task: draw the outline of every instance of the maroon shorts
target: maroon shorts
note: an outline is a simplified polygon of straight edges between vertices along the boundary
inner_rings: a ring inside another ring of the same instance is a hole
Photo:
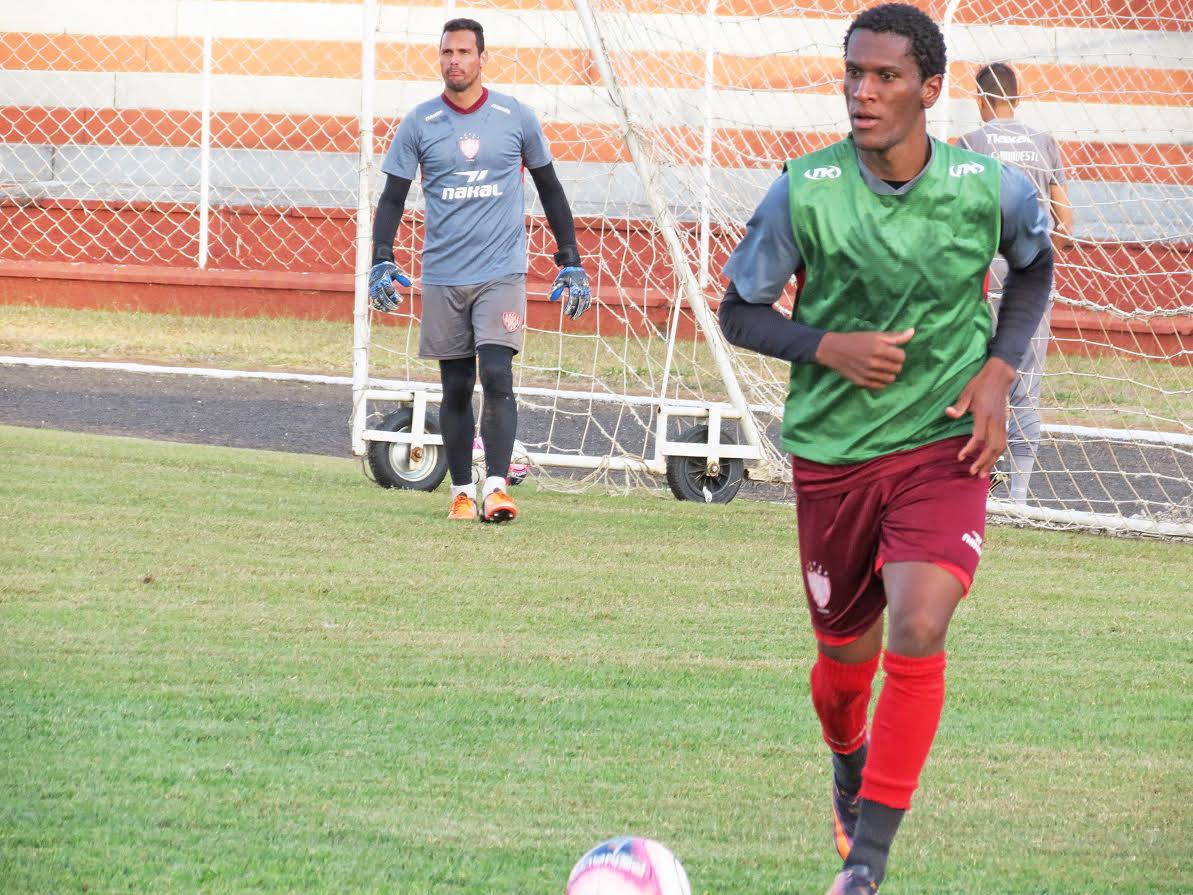
[[[972,460],[962,461],[955,459],[968,437],[956,437],[856,464],[832,466],[793,457],[800,556],[812,623],[818,639],[830,645],[846,644],[868,630],[884,611],[887,602],[880,575],[883,564],[908,561],[933,562],[957,576],[967,594],[978,566],[985,529],[988,478],[971,476],[967,470]]]

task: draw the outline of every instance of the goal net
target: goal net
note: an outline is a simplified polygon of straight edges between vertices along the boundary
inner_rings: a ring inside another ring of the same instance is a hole
[[[0,277],[50,301],[74,280],[74,305],[105,289],[133,305],[139,295],[191,289],[177,306],[195,313],[211,296],[270,295],[269,309],[332,308],[327,296],[363,275],[371,215],[381,183],[378,165],[401,115],[441,90],[436,49],[444,20],[467,15],[483,22],[488,40],[487,83],[537,110],[574,210],[597,304],[580,322],[565,321],[546,297],[553,276],[552,239],[528,181],[530,332],[516,371],[523,440],[540,481],[567,488],[659,486],[663,456],[746,460],[758,496],[782,496],[786,466],[777,446],[778,408],[785,396],[783,365],[723,346],[712,315],[722,291],[721,267],[783,160],[838,139],[847,129],[839,86],[843,31],[864,4],[830,0],[781,5],[763,0],[486,0],[468,5],[314,0],[64,0],[49,4],[8,4],[0,14],[0,187]],[[1032,523],[1193,536],[1193,171],[1189,4],[1179,0],[1079,3],[1073,0],[942,0],[922,5],[945,29],[950,56],[948,96],[931,114],[933,132],[952,139],[978,126],[973,75],[983,62],[1009,61],[1021,76],[1019,118],[1051,132],[1061,144],[1078,247],[1060,256],[1049,354],[1040,394],[1044,429],[1028,501],[1013,505],[996,489],[993,510]],[[357,437],[394,396],[435,401],[437,370],[417,358],[418,282],[398,317],[359,314]],[[422,200],[415,188],[399,236],[398,254],[415,269],[422,238]],[[700,445],[713,437],[738,447]]]
[[[575,213],[600,310],[579,330],[540,301],[552,275],[550,235],[531,201],[531,332],[517,372],[523,410],[522,437],[534,453],[652,456],[654,412],[668,403],[732,404],[691,296],[715,305],[724,287],[720,271],[758,201],[787,158],[827,145],[848,131],[840,89],[842,40],[848,21],[868,4],[826,1],[793,5],[713,0],[593,0],[571,4],[475,3],[451,11],[483,22],[490,56],[485,83],[513,94],[539,111]],[[991,507],[999,514],[1040,523],[1179,534],[1193,533],[1193,278],[1193,153],[1180,141],[1193,125],[1185,100],[1193,81],[1182,45],[1193,20],[1178,3],[1155,2],[1135,13],[1056,0],[927,4],[927,10],[943,23],[950,55],[947,96],[929,116],[934,134],[951,140],[979,126],[974,77],[982,63],[1009,62],[1021,78],[1019,118],[1054,135],[1062,151],[1077,245],[1058,257],[1052,336],[1041,391],[1042,435],[1027,503],[1011,503],[1004,488],[994,490]],[[377,108],[395,116],[438,91],[436,48],[446,12],[441,8],[384,5],[377,23]],[[785,366],[746,352],[730,352],[732,374],[762,436],[765,458],[751,468],[756,477],[781,481],[784,467],[774,441],[786,382]],[[371,359],[413,381],[435,382],[435,370],[417,359],[414,308],[408,326],[373,328]],[[415,194],[413,226],[403,227],[405,257],[417,257],[421,223]],[[376,151],[383,152],[392,133],[393,119],[378,121]]]

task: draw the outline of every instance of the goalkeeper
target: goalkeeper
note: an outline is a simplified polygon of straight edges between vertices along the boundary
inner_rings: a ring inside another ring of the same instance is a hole
[[[1013,69],[1003,62],[981,67],[976,76],[978,95],[977,100],[982,127],[961,137],[957,145],[1021,168],[1034,184],[1042,210],[1053,223],[1052,242],[1055,252],[1072,249],[1073,214],[1066,187],[1063,163],[1055,138],[1014,118],[1020,97],[1018,79]],[[1010,392],[1011,420],[1009,435],[1009,496],[1013,502],[1025,503],[1041,436],[1040,393],[1050,335],[1051,303],[1018,366],[1019,374]],[[996,258],[991,270],[991,289],[1000,297],[1008,268],[1004,259]],[[993,306],[997,315],[1001,299],[996,297]]]
[[[387,176],[373,225],[373,265],[369,278],[369,299],[376,311],[396,311],[411,280],[394,262],[393,243],[412,180],[420,167],[425,204],[425,240],[422,252],[422,311],[419,356],[438,360],[443,393],[439,421],[453,487],[449,519],[503,522],[515,519],[518,510],[507,492],[506,479],[516,433],[517,409],[513,388],[512,359],[522,348],[525,328],[527,253],[522,169],[529,169],[558,249],[554,257],[559,270],[550,298],[564,301],[563,313],[574,320],[589,308],[592,296],[576,243],[575,226],[565,194],[553,167],[550,149],[534,112],[511,97],[491,92],[480,83],[486,55],[482,25],[470,19],[454,19],[445,23],[440,40],[440,67],[445,89],[440,96],[416,106],[401,122],[381,168]],[[472,478],[472,446],[476,427],[472,401],[478,368],[484,397],[480,429],[485,448],[487,472],[479,499]]]
[[[846,31],[843,91],[851,127],[851,137],[792,161],[761,202],[723,272],[731,281],[718,313],[728,341],[792,363],[781,441],[793,457],[800,563],[818,655],[811,671],[811,698],[832,757],[831,804],[836,847],[844,862],[830,895],[875,895],[885,875],[889,851],[925,764],[943,709],[947,631],[954,611],[970,588],[983,546],[988,473],[1006,445],[1007,392],[1048,301],[1054,264],[1047,225],[1028,177],[1010,165],[928,138],[925,113],[940,97],[946,65],[944,40],[936,22],[911,5],[886,3],[859,14]],[[982,292],[986,271],[997,250],[1010,266],[996,332]],[[806,278],[790,320],[771,307],[793,274],[803,269]],[[869,725],[868,710],[880,653],[886,679]],[[884,650],[884,612],[890,619]]]

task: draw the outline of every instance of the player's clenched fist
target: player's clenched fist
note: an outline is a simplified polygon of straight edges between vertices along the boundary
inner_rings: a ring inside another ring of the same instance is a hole
[[[400,306],[404,296],[395,289],[394,282],[404,287],[409,287],[412,283],[411,279],[401,272],[393,262],[379,262],[373,266],[370,272],[368,284],[369,298],[373,308],[382,312],[393,312]]]
[[[563,311],[564,315],[576,320],[591,306],[591,290],[586,272],[579,266],[567,266],[560,269],[548,298],[553,302],[559,301],[561,297],[566,296]]]
[[[906,356],[901,346],[907,343],[914,335],[914,329],[908,329],[901,332],[887,332],[869,331],[846,333],[828,332],[822,338],[815,356],[816,362],[834,370],[854,384],[870,389],[879,390],[894,382],[901,370]]]

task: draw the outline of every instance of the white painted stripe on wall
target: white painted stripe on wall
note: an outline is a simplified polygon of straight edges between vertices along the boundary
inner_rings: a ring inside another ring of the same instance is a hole
[[[95,72],[46,72],[27,70],[23,71],[0,71],[0,96],[6,104],[18,106],[81,108],[112,108],[116,99],[115,73]]]
[[[950,58],[963,60],[1059,63],[1185,69],[1190,66],[1189,37],[1186,32],[1013,26],[958,25],[950,33]],[[203,36],[203,0],[57,0],[47,3],[20,3],[13,1],[0,14],[0,30],[56,34],[122,34],[140,36]],[[355,4],[249,2],[245,0],[223,0],[211,4],[213,35],[218,38],[358,41],[361,9]],[[778,17],[720,19],[721,53],[763,57],[776,54],[833,56],[839,53],[848,18]],[[487,41],[494,46],[586,47],[583,31],[573,11],[504,10],[465,5],[456,7],[455,15],[471,14],[485,25]],[[600,16],[611,49],[702,49],[704,17],[687,15],[620,14]],[[392,1],[383,6],[379,19],[379,39],[436,45],[445,16],[442,5],[403,6]]]
[[[26,32],[56,34],[103,34],[149,36],[177,36],[177,3],[166,0],[106,0],[99,2],[92,0],[52,0],[48,2],[22,2],[18,0],[8,0],[0,13],[0,30],[11,32]]]
[[[9,104],[77,108],[198,109],[201,93],[201,76],[189,74],[1,71],[0,94]],[[1019,117],[1064,139],[1141,143],[1178,143],[1193,132],[1193,109],[1097,103],[1024,103]],[[212,82],[213,111],[355,116],[359,103],[359,86],[353,80],[217,75]],[[719,126],[759,129],[845,131],[844,100],[834,95],[716,91],[712,119]],[[491,84],[494,90],[511,93],[536,110],[544,122],[616,124],[616,120],[604,89],[598,87]],[[654,88],[624,90],[639,109],[651,108],[657,122],[701,127],[703,92]],[[382,81],[377,84],[375,103],[379,116],[403,115],[415,105],[440,93],[438,81]],[[957,99],[950,101],[951,133],[962,133],[979,125],[973,102]]]

